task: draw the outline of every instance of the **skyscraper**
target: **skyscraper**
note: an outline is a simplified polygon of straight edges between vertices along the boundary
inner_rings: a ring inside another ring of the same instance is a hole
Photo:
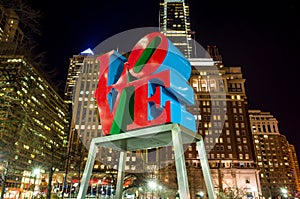
[[[195,106],[188,108],[194,115],[197,121],[197,133],[203,136],[205,144],[213,179],[216,194],[225,194],[227,197],[232,196],[247,195],[250,197],[258,197],[260,192],[260,185],[258,172],[256,165],[248,114],[248,105],[245,86],[244,84],[245,80],[242,74],[241,67],[224,67],[222,62],[218,58],[218,65],[221,67],[215,67],[215,61],[211,58],[197,58],[189,60],[193,68],[189,84],[195,89]],[[201,171],[195,144],[186,147],[185,155],[188,175],[193,177],[189,178],[191,197],[194,198],[201,192],[206,192],[202,173]],[[164,149],[160,149],[156,159],[160,160],[152,164],[158,164],[159,173],[158,178],[160,182],[169,181],[164,185],[171,187],[176,185],[176,178],[172,161],[174,161],[173,150],[168,147]]]
[[[191,57],[192,48],[191,43],[191,37],[190,18],[189,7],[184,0],[162,0],[160,3],[160,31],[168,37],[172,42],[187,58]]]
[[[43,173],[42,175],[53,173],[53,169],[58,170],[64,169],[64,163],[61,161],[64,157],[67,144],[68,108],[52,84],[48,81],[43,72],[24,55],[15,55],[17,51],[19,53],[20,47],[23,37],[23,33],[19,26],[19,17],[12,9],[6,9],[0,5],[0,105],[0,161],[1,179],[4,184],[3,188],[2,195],[7,187],[7,196],[14,197],[13,194],[24,192],[24,197],[29,197],[27,190],[33,192],[35,185],[41,184],[41,175],[33,174],[33,170],[38,167]],[[9,192],[12,187],[15,192]]]
[[[73,96],[73,92],[75,88],[77,79],[79,76],[83,65],[83,61],[85,57],[84,55],[75,55],[71,58],[70,59],[70,63],[67,75],[65,90],[64,96],[65,100],[68,104],[72,104]]]
[[[250,196],[251,195],[257,197],[260,190],[260,185],[258,177],[258,171],[256,167],[254,152],[248,116],[248,105],[246,93],[246,89],[244,84],[245,80],[242,74],[241,67],[224,67],[222,62],[217,60],[220,67],[215,67],[215,60],[207,58],[200,59],[190,59],[191,64],[194,68],[190,80],[190,84],[195,90],[195,98],[197,106],[193,108],[194,114],[198,121],[198,133],[203,136],[206,148],[214,182],[214,186],[219,188],[215,191],[221,191],[227,194],[232,194],[239,190]],[[187,158],[189,161],[193,161],[194,155],[188,155]]]
[[[15,11],[11,9],[5,9],[1,4],[0,7],[0,46],[1,46],[0,50],[0,54],[12,54],[16,52],[18,46],[22,43],[24,35],[22,30],[19,27],[19,18]]]
[[[67,120],[68,110],[66,105],[63,100],[59,95],[35,67],[23,56],[5,55],[0,55],[0,98],[1,102],[0,113],[0,161],[9,162],[9,169],[6,186],[27,189],[29,185],[33,183],[32,171],[36,166],[48,172],[50,166],[57,169],[62,170],[64,167],[62,160],[67,144]]]
[[[73,131],[76,131],[80,138],[80,140],[88,150],[92,139],[98,137],[102,137],[102,128],[99,117],[98,108],[94,97],[94,93],[98,85],[99,67],[99,61],[95,59],[99,56],[90,54],[88,55],[75,55],[70,59],[70,63],[65,94],[67,101],[72,100],[72,122],[74,125]],[[95,168],[100,170],[109,169],[117,169],[119,154],[109,149],[101,148],[99,151]],[[127,158],[131,159],[126,166],[126,170],[134,172],[139,169],[137,165],[141,166],[140,162],[139,164],[141,154],[139,153],[128,153]]]
[[[283,194],[282,192],[282,188],[287,189],[288,193],[293,195],[297,192],[299,187],[298,176],[299,166],[295,158],[295,154],[292,146],[288,142],[284,135],[280,134],[278,125],[278,121],[268,112],[263,112],[259,110],[249,110],[249,114],[253,139],[254,140],[256,157],[258,166],[260,170],[260,178],[262,191],[262,195],[267,198],[273,196],[271,197],[276,197]]]

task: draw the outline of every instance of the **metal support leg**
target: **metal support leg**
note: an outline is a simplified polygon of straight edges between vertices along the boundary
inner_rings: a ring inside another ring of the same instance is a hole
[[[204,142],[202,138],[201,140],[197,141],[197,148],[200,160],[202,170],[207,191],[209,199],[213,199],[215,198],[214,193],[214,188],[212,179],[209,165],[208,160],[206,155],[206,151],[204,146]]]
[[[122,199],[123,184],[124,180],[125,169],[126,157],[126,153],[123,151],[121,151],[120,154],[119,162],[118,173],[116,189],[116,192],[115,199]]]
[[[93,141],[92,141],[90,145],[89,154],[88,152],[88,157],[84,171],[81,182],[81,184],[77,198],[78,199],[84,199],[88,188],[89,179],[90,179],[94,163],[97,150],[97,148]]]
[[[186,169],[185,158],[184,154],[182,137],[181,130],[178,128],[172,130],[172,137],[174,149],[175,160],[177,176],[178,184],[179,188],[179,192],[180,198],[184,199],[188,199],[192,198],[190,196],[188,184],[187,174]]]

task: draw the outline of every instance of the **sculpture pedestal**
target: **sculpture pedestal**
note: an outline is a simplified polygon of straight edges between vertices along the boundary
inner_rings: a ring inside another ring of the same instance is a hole
[[[132,151],[167,146],[174,146],[174,153],[179,191],[180,199],[190,199],[190,196],[186,169],[183,145],[196,142],[198,152],[201,166],[209,198],[214,199],[214,189],[209,166],[202,136],[196,134],[187,129],[175,124],[168,124],[130,131],[125,133],[96,138],[91,141],[88,157],[83,175],[79,192],[77,199],[84,199],[87,191],[89,179],[90,179],[98,146],[109,148],[120,151],[119,165],[118,170],[118,176],[116,188],[116,194],[115,199],[121,199],[122,197],[124,174],[126,158],[126,151]]]

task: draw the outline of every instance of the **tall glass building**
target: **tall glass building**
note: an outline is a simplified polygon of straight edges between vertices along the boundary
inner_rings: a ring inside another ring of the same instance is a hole
[[[45,185],[47,178],[46,174],[52,173],[55,171],[60,171],[64,169],[64,159],[66,154],[68,131],[68,107],[55,89],[55,87],[47,81],[45,74],[27,57],[20,53],[19,47],[23,39],[23,33],[19,26],[20,23],[19,18],[13,10],[7,9],[0,5],[0,173],[6,189],[6,197],[18,197],[14,194],[22,193],[22,197],[30,198],[33,191],[39,189],[44,190],[48,187],[38,185]],[[40,170],[39,174],[35,173],[37,168]]]
[[[9,163],[8,171],[7,186],[27,189],[33,182],[32,170],[37,167],[47,172],[50,166],[58,170],[64,169],[62,159],[64,158],[67,141],[68,109],[62,98],[59,95],[35,67],[23,56],[4,56],[0,55],[0,113],[0,161]]]
[[[166,35],[179,50],[184,54],[186,58],[190,58],[192,49],[191,42],[191,37],[190,18],[189,7],[184,0],[162,0],[160,3],[160,20],[159,24],[161,32]]]

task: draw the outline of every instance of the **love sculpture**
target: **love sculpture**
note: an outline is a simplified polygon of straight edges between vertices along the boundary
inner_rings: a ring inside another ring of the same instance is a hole
[[[195,121],[194,116],[185,110],[185,105],[194,105],[194,94],[193,90],[187,83],[191,73],[191,67],[189,62],[169,40],[160,33],[151,33],[138,42],[131,52],[128,60],[117,52],[113,51],[99,57],[100,67],[100,72],[98,86],[95,95],[98,105],[102,128],[102,132],[106,135],[119,134],[130,130],[168,123],[177,123],[195,132]]]
[[[88,157],[79,192],[77,199],[85,198],[89,181],[92,171],[98,146],[110,148],[120,151],[118,174],[118,179],[116,189],[116,199],[121,199],[123,186],[126,152],[165,146],[174,146],[174,152],[180,198],[188,199],[191,198],[189,191],[184,155],[183,144],[189,144],[195,141],[197,148],[209,198],[214,198],[213,184],[203,141],[202,137],[196,133],[196,126],[194,116],[186,110],[186,106],[190,106],[194,104],[194,93],[192,88],[187,84],[191,73],[191,66],[189,62],[179,50],[162,34],[158,32],[154,32],[147,35],[140,40],[131,51],[128,60],[116,51],[112,51],[96,58],[100,64],[98,86],[95,92],[95,97],[97,102],[102,128],[103,137],[94,138],[91,143]]]

